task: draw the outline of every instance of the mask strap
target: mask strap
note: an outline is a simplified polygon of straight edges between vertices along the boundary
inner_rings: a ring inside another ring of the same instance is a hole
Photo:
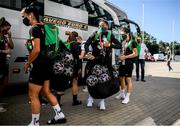
[[[100,41],[100,47],[102,48],[103,45],[102,40],[102,35],[101,33],[99,37]]]

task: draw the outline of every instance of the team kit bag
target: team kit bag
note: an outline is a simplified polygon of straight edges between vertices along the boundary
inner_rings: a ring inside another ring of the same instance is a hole
[[[70,50],[61,49],[56,57],[54,61],[53,67],[53,71],[55,75],[65,75],[67,77],[71,78],[73,76],[74,68],[74,59],[72,53],[71,54]]]
[[[96,65],[92,68],[91,73],[87,78],[86,81],[86,85],[87,83],[89,93],[93,98],[98,99],[103,99],[111,96],[119,91],[119,82],[117,78],[114,78],[110,76],[110,73],[107,66],[97,65]]]

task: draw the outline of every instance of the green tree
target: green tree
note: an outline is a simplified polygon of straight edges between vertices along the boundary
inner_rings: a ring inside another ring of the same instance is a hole
[[[159,47],[157,43],[157,39],[156,38],[145,31],[144,30],[144,42],[146,45],[149,51],[152,55],[159,52]],[[141,32],[141,37],[143,33],[143,32]]]

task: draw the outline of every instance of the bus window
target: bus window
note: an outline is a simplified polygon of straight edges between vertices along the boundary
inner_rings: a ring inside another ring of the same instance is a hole
[[[50,0],[54,2],[55,2],[66,5],[71,7],[78,8],[84,10],[85,10],[85,5],[86,1],[89,1],[87,0]]]
[[[40,21],[44,15],[44,0],[22,0],[23,2],[22,1],[23,5],[22,3],[22,8],[25,7],[30,6],[34,6],[37,10],[38,11],[40,16]]]
[[[75,8],[77,8],[88,12],[88,23],[89,25],[97,27],[98,25],[99,20],[103,18],[107,20],[112,20],[112,18],[110,14],[105,10],[99,6],[95,3],[90,0],[50,0],[61,4],[62,4]]]
[[[22,7],[22,2],[19,1],[21,0],[0,0],[0,6],[3,7],[11,9],[20,10]]]
[[[122,19],[127,18],[127,14],[125,12],[115,5],[114,5],[111,3],[107,1],[106,0],[105,5],[106,5],[110,7],[116,14],[120,21],[120,19]]]
[[[98,25],[99,20],[103,18],[104,19],[108,20],[109,22],[109,20],[112,21],[113,20],[110,14],[105,10],[101,7],[99,6],[95,3],[91,1],[88,1],[89,5],[90,3],[91,10],[88,10],[88,7],[87,10],[89,12],[90,12],[92,13],[89,13],[88,22],[88,24],[93,26],[97,27]]]

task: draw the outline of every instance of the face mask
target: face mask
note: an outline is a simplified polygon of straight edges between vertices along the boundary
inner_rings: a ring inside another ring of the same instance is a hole
[[[98,31],[100,33],[106,33],[106,29],[101,27],[100,27]]]
[[[127,39],[127,35],[126,34],[122,34],[122,37],[123,41]]]
[[[30,21],[26,16],[23,20],[24,25],[29,26],[30,26]]]
[[[3,35],[9,34],[7,33],[9,32],[5,30],[1,33],[3,33]]]
[[[136,41],[139,43],[142,41],[138,40]]]

